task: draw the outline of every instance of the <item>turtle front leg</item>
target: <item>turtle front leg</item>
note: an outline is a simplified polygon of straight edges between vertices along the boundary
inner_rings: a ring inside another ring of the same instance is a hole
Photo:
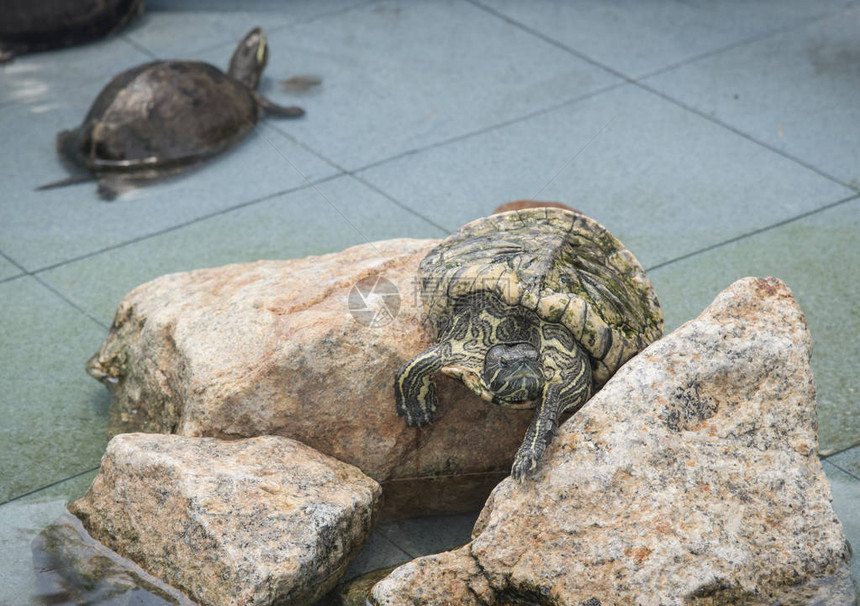
[[[571,410],[575,412],[591,397],[592,383],[590,363],[587,357],[580,349],[572,355],[566,354],[562,370],[557,372],[554,377],[546,382],[533,420],[515,457],[510,475],[518,482],[522,482],[528,473],[535,469],[546,447],[553,438],[561,413]]]
[[[428,349],[414,358],[399,369],[395,378],[395,400],[398,414],[406,417],[407,426],[421,426],[431,422],[437,406],[437,397],[435,393],[435,386],[431,379],[432,375],[452,360],[450,344],[440,343]]]

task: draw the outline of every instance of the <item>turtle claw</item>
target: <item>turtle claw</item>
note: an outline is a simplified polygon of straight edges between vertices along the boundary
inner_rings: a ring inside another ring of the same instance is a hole
[[[397,402],[397,413],[406,417],[406,424],[410,427],[420,427],[428,424],[432,422],[436,408],[437,402],[434,386],[430,382],[423,404],[417,401],[410,401],[406,399]]]
[[[414,416],[406,415],[406,422],[407,426],[412,427],[420,427],[428,424],[432,422],[432,414],[428,413],[423,413]]]
[[[536,469],[540,454],[532,451],[518,453],[513,464],[511,471],[511,475],[517,483],[522,483],[526,478],[529,473]]]
[[[397,373],[394,384],[395,399],[397,414],[406,417],[406,424],[411,427],[419,427],[432,422],[437,406],[438,400],[435,391],[435,386],[431,379],[432,374],[444,365],[444,360],[438,353],[438,345],[424,352],[402,367]]]

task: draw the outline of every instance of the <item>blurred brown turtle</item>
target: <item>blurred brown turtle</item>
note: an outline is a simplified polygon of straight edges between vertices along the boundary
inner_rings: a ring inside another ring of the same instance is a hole
[[[68,47],[97,39],[121,29],[143,12],[144,0],[4,0],[0,5],[0,63],[11,60],[14,56],[25,53]]]
[[[58,153],[76,170],[72,177],[38,188],[43,190],[97,178],[99,194],[106,199],[112,199],[122,192],[187,169],[231,147],[250,132],[263,114],[294,118],[304,115],[303,108],[278,106],[255,91],[268,60],[268,50],[264,33],[256,27],[237,46],[226,73],[207,63],[196,61],[159,61],[143,64],[119,74],[98,95],[82,124],[77,128],[60,132],[57,138]]]

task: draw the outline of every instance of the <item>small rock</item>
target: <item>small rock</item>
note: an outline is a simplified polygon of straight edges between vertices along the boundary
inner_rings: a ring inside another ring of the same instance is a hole
[[[371,604],[425,604],[429,605],[444,604],[455,604],[459,606],[483,606],[498,603],[498,593],[480,568],[477,559],[470,554],[467,546],[460,549],[440,554],[424,556],[395,569],[388,577],[374,586],[370,600]]]
[[[502,204],[492,213],[497,214],[510,211],[544,207],[560,208],[579,213],[582,212],[562,203],[547,201],[525,200],[518,200]]]
[[[368,572],[343,583],[337,587],[315,606],[366,606],[372,588],[376,583],[390,574],[390,573],[400,565],[394,565]]]
[[[384,485],[386,517],[473,511],[481,507],[491,489],[509,473],[512,461],[534,412],[514,410],[486,403],[454,379],[442,376],[437,380],[440,408],[432,425],[410,429],[396,411],[393,386],[396,369],[433,343],[432,330],[423,324],[424,314],[416,281],[418,263],[438,241],[400,239],[357,246],[336,254],[285,261],[263,261],[167,275],[134,289],[121,303],[107,339],[87,370],[102,380],[112,393],[111,433],[140,431],[226,438],[278,435],[296,439],[326,454],[356,466]]]
[[[776,278],[745,278],[727,289],[698,317],[652,345],[622,368],[591,401],[561,427],[533,481],[519,485],[506,479],[494,491],[475,525],[472,542],[459,550],[417,559],[399,568],[373,588],[372,601],[376,605],[425,604],[425,596],[446,596],[447,603],[499,604],[511,598],[524,603],[563,605],[602,604],[672,605],[691,604],[853,604],[856,596],[847,571],[849,552],[843,530],[831,506],[830,486],[817,455],[815,387],[809,363],[811,342],[804,317],[788,288]]]
[[[310,604],[332,588],[362,547],[374,524],[381,494],[381,487],[354,467],[335,460],[292,440],[272,436],[233,441],[154,434],[121,434],[112,439],[103,458],[101,468],[89,491],[69,507],[93,537],[194,599],[208,605]]]

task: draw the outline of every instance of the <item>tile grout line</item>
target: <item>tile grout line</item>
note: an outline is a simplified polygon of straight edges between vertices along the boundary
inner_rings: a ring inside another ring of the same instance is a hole
[[[374,162],[356,169],[355,172],[360,172],[368,170],[389,162],[395,161],[406,156],[413,155],[486,134],[544,115],[551,113],[571,105],[576,104],[594,97],[630,85],[625,81],[621,81],[596,90],[590,93],[566,100],[557,104],[516,117],[473,131],[455,136],[445,140],[401,153],[389,158]]]
[[[28,275],[28,272],[26,268],[11,257],[0,250],[0,258],[4,259],[17,268],[20,273],[6,278],[0,279],[0,284],[8,282],[23,276]]]
[[[305,146],[309,150],[333,165],[339,167],[347,174],[353,175],[414,155],[496,131],[558,110],[613,90],[630,85],[628,81],[621,81],[596,90],[523,115],[493,124],[420,147],[399,152],[391,156],[351,169],[341,167],[312,148]],[[292,138],[289,134],[283,132],[273,125],[275,129],[285,136]],[[304,146],[300,141],[294,140],[295,142]]]
[[[320,152],[298,139],[290,133],[279,128],[277,124],[269,121],[259,122],[258,126],[262,126],[275,132],[293,143],[341,173],[347,175],[350,171],[341,166]]]
[[[513,26],[586,62],[607,72],[612,75],[625,81],[631,84],[636,84],[636,79],[614,68],[600,62],[558,40],[499,11],[484,4],[479,0],[465,0],[488,14]]]
[[[643,90],[702,118],[803,167],[850,190],[858,189],[818,168],[752,136],[680,101],[642,82],[644,78],[649,77],[657,72],[638,78],[630,76],[596,60],[581,52],[543,33],[483,4],[478,0],[465,0],[499,19],[504,21],[589,63]],[[721,52],[747,44],[751,44],[793,29],[798,29],[819,21],[834,18],[850,9],[845,7],[842,11],[824,16],[812,18],[799,24],[774,31],[709,52],[705,56],[713,56]],[[673,68],[689,64],[701,58],[694,57],[673,65]]]
[[[382,534],[383,538],[394,546],[403,553],[413,559],[420,557],[423,554],[415,554],[398,543],[398,542],[391,538],[390,533],[385,530],[380,530],[380,534]]]
[[[373,191],[375,191],[402,209],[417,217],[432,226],[442,230],[445,234],[450,233],[450,230],[436,223],[398,200],[387,192],[367,181],[356,173],[365,169],[363,168],[352,170],[346,168],[311,147],[288,133],[280,130],[276,125],[272,124],[267,126],[294,143],[328,164],[340,172],[340,176],[347,176],[364,185]],[[392,161],[393,157],[383,161]],[[402,154],[395,157],[402,157]]]
[[[826,460],[827,459],[844,453],[855,448],[860,447],[860,442],[856,443],[820,457],[821,458]]]
[[[857,187],[851,185],[815,166],[788,153],[766,142],[759,140],[735,127],[686,104],[672,97],[661,91],[641,82],[633,82],[633,84],[642,90],[658,97],[708,121],[746,140],[786,159],[834,183],[842,186],[851,191],[858,191]]]
[[[7,255],[0,250],[0,256],[7,259],[20,269],[23,273],[4,279],[0,280],[0,285],[19,279],[27,278],[31,278],[58,297],[77,311],[103,329],[109,330],[109,326],[104,324],[64,294],[46,282],[39,276],[34,273],[30,272]]]
[[[155,61],[160,60],[160,57],[151,51],[146,47],[135,40],[125,32],[119,35],[119,37],[137,50],[146,55]]]
[[[636,77],[635,80],[642,81],[686,65],[690,64],[748,45],[763,41],[769,38],[809,26],[819,22],[835,18],[854,7],[846,6],[836,11],[825,13],[799,22],[783,26],[777,29],[755,35],[700,54],[654,70],[645,74]]]
[[[87,253],[26,272],[26,274],[34,277],[39,274],[76,262],[96,256],[109,251],[118,249],[158,236],[175,231],[212,218],[261,203],[280,196],[293,193],[339,178],[342,174],[339,173],[323,177],[311,182],[277,191],[263,196],[190,219],[184,222],[147,234],[139,236]]]
[[[342,172],[319,179],[314,182],[272,193],[262,197],[192,219],[188,221],[145,235],[136,237],[92,252],[36,269],[31,272],[0,251],[0,254],[21,269],[23,273],[0,280],[1,284],[26,276],[37,278],[37,275],[63,266],[89,258],[167,233],[277,197],[305,189],[345,176],[351,177],[389,200],[400,208],[412,214],[445,233],[451,233],[451,229],[424,216],[357,173],[366,170],[366,166],[353,171],[343,168],[319,154],[315,154]],[[679,256],[646,268],[650,272],[732,243],[754,236],[825,211],[860,198],[860,193],[856,193],[817,208],[763,227]],[[72,303],[76,309],[82,310]],[[38,281],[48,287],[43,281]],[[65,297],[60,293],[53,291],[59,295]]]
[[[392,538],[387,530],[383,528],[379,528],[379,533],[382,537],[382,538],[388,542],[401,552],[409,557],[413,559],[421,556],[415,554],[405,548]]]
[[[850,477],[854,480],[860,482],[860,478],[852,472],[826,459],[823,461],[831,465],[835,468],[844,473]]]
[[[163,234],[172,232],[205,220],[257,204],[276,197],[308,188],[312,188],[319,184],[341,177],[343,173],[337,173],[303,185],[270,194],[240,204],[198,217],[180,224],[169,227],[150,234],[138,237],[82,255],[30,271],[0,251],[0,255],[7,259],[24,272],[6,279],[0,279],[0,285],[21,278],[28,277],[32,278],[63,301],[104,330],[109,330],[109,326],[105,324],[63,293],[44,280],[40,275],[51,270],[86,259],[91,258],[112,250],[116,250]]]
[[[585,54],[550,36],[498,10],[486,5],[480,0],[464,0],[491,15],[585,61],[633,84],[662,73],[743,46],[755,43],[771,37],[806,27],[815,23],[835,18],[855,8],[860,4],[860,0],[855,0],[835,11],[822,14],[772,30],[751,36],[679,61],[639,76],[630,76]]]
[[[6,278],[0,279],[0,285],[7,284],[22,278],[31,277],[31,275],[25,271],[17,274]]]
[[[264,29],[267,34],[282,31],[289,28],[305,25],[316,21],[338,16],[345,13],[362,8],[371,4],[377,3],[380,0],[367,0],[357,4],[333,10],[329,12],[284,23],[280,25],[272,27],[265,27]],[[215,43],[193,52],[194,56],[201,56],[217,50],[228,48],[234,48],[239,38],[235,40]],[[168,13],[173,11],[165,11],[153,11],[153,13]],[[262,15],[269,11],[260,11]],[[226,12],[224,11],[211,11],[214,12]],[[244,31],[239,33],[244,36]],[[146,54],[151,54],[148,50]]]
[[[716,243],[695,251],[690,252],[646,268],[646,272],[651,272],[690,258],[716,249],[778,228],[783,226],[829,210],[834,208],[860,199],[860,193],[856,193],[839,200],[824,205],[820,207],[777,222],[728,239],[722,242]]]
[[[0,507],[43,491],[68,481],[99,470],[101,466],[97,466],[77,473],[64,479],[62,479],[18,495],[10,498],[0,503]]]
[[[377,192],[400,208],[418,217],[430,225],[442,231],[444,235],[450,234],[452,230],[439,224],[403,203],[387,192],[364,178],[353,173],[348,173],[352,178],[361,183],[370,189]]]
[[[38,275],[30,275],[35,280],[42,286],[57,296],[95,324],[105,330],[110,330],[110,325],[105,324],[70,298],[48,283]]]

